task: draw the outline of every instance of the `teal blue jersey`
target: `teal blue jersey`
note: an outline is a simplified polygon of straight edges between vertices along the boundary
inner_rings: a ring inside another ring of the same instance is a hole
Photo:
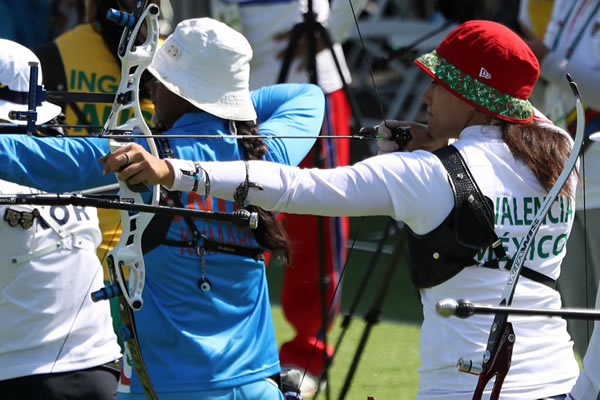
[[[152,384],[157,392],[199,391],[236,386],[266,378],[280,371],[278,352],[274,334],[264,262],[253,258],[216,252],[206,252],[202,269],[202,257],[191,248],[160,245],[145,255],[146,279],[143,295],[144,305],[135,315],[141,349]],[[67,192],[110,184],[116,181],[114,173],[103,177],[102,166],[97,159],[109,151],[107,140],[95,138],[40,138],[21,135],[0,135],[0,178],[52,192]],[[268,150],[263,159],[290,165],[297,165],[314,145],[314,139],[295,139],[288,136],[314,136],[320,133],[324,110],[324,95],[317,86],[306,84],[286,84],[267,87],[251,93],[258,117],[260,135],[285,135],[286,138],[266,139]],[[174,157],[191,160],[222,161],[244,159],[243,150],[229,133],[228,122],[206,113],[189,113],[181,117],[170,130],[164,132]],[[223,222],[194,219],[195,228],[205,237],[227,244],[248,247],[259,247],[250,229]],[[233,212],[234,203],[190,193],[181,193],[184,207],[213,211]],[[178,241],[191,239],[191,230],[183,218],[175,216],[166,235],[167,239]],[[171,135],[189,135],[193,134],[222,135],[227,139],[167,138]],[[204,273],[213,288],[207,292],[200,290],[198,283]],[[143,392],[134,370],[131,385],[131,392]]]

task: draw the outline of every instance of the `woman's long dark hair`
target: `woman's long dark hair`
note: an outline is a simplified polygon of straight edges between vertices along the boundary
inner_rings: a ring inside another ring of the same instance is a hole
[[[501,126],[502,137],[513,155],[527,165],[538,179],[541,184],[547,191],[551,189],[562,171],[571,151],[571,143],[565,135],[542,125],[536,120],[523,124],[512,123],[495,119],[492,124]],[[561,190],[560,195],[573,196],[575,188],[568,181]]]
[[[289,239],[283,227],[275,217],[273,213],[258,207],[250,205],[247,209],[258,213],[259,219],[259,223],[257,228],[254,232],[257,242],[265,248],[283,255],[288,264],[290,260]],[[267,150],[267,146],[262,138],[257,137],[250,139],[243,139],[239,141],[248,160],[258,160],[262,159]],[[236,121],[237,135],[258,135],[258,125],[253,121]]]

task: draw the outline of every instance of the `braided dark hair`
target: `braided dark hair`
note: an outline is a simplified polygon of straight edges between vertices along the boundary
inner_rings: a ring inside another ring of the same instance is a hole
[[[276,253],[282,254],[288,264],[290,260],[289,239],[283,227],[275,217],[273,213],[256,206],[251,205],[246,208],[252,212],[257,212],[259,217],[259,223],[257,228],[254,232],[257,242],[262,246]],[[258,137],[257,138],[243,139],[239,140],[245,155],[248,160],[258,160],[262,159],[267,150],[267,146],[262,138]],[[253,121],[234,121],[238,135],[258,135],[258,125]]]

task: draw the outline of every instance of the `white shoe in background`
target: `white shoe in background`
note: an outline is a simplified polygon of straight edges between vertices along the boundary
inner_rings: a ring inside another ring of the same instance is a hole
[[[287,366],[282,366],[282,370],[281,374],[282,384],[285,384],[295,388],[299,388],[301,397],[304,398],[312,397],[316,394],[319,378],[311,374],[296,366],[285,365]],[[323,391],[327,385],[327,381],[322,381],[320,387],[320,391]]]

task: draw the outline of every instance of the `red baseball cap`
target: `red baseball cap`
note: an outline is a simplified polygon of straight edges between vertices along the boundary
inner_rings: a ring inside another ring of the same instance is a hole
[[[531,121],[534,116],[533,107],[528,99],[540,73],[538,60],[527,44],[515,33],[504,25],[495,22],[483,20],[472,20],[462,24],[452,31],[438,46],[435,50],[416,59],[415,63],[431,76],[436,81],[462,100],[491,115],[504,120],[517,123],[525,123]]]

